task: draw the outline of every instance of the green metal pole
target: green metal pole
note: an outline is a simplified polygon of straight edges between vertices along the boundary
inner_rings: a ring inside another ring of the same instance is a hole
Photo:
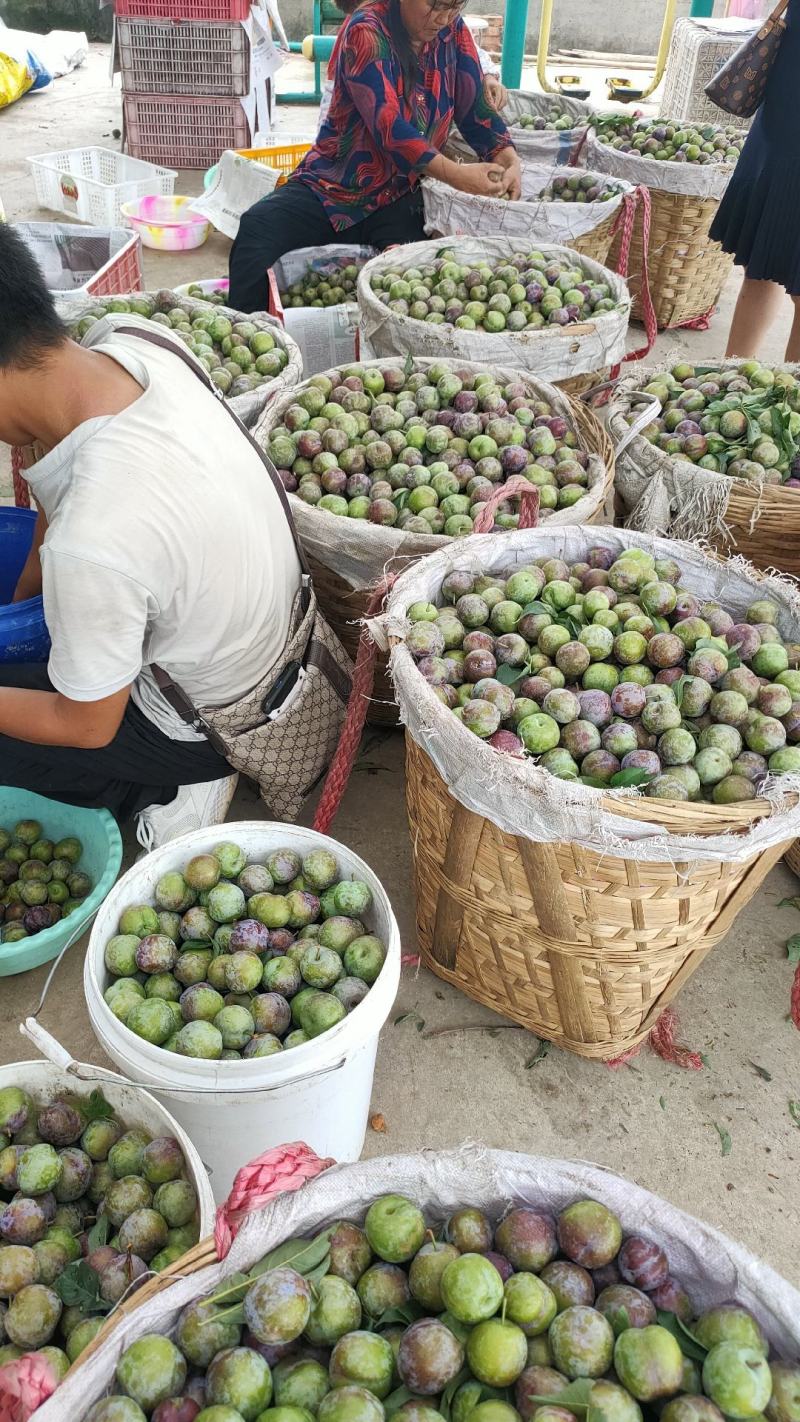
[[[510,89],[519,89],[521,82],[526,35],[528,8],[528,0],[507,0],[504,23],[501,65],[501,75],[503,84]]]
[[[714,8],[714,0],[692,0],[690,14],[693,17],[712,17]]]

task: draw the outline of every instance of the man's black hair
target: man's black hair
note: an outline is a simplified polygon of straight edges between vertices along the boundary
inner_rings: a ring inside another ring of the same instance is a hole
[[[58,347],[67,337],[67,330],[56,312],[55,305],[37,261],[21,237],[10,225],[0,222],[0,370],[16,367],[22,369],[34,368],[48,352]]]

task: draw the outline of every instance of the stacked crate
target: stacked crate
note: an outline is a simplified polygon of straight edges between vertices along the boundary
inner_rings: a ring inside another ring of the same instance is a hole
[[[250,14],[250,0],[115,0],[117,39],[123,91],[124,134],[127,151],[134,157],[180,169],[205,169],[216,163],[224,150],[248,147],[251,135],[241,99],[250,89],[250,44],[241,22]]]

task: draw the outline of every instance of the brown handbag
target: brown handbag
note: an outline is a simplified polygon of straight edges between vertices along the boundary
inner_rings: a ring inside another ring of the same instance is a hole
[[[769,74],[778,52],[786,29],[785,13],[789,0],[780,0],[775,8],[756,33],[747,39],[705,87],[705,93],[715,104],[730,114],[744,118],[752,116],[763,102]]]
[[[185,723],[204,734],[231,766],[256,782],[261,796],[276,818],[291,820],[297,817],[304,801],[328,767],[339,740],[351,687],[352,663],[318,608],[307,561],[298,537],[284,487],[269,459],[227,404],[221,401],[239,430],[257,452],[276,491],[289,524],[301,569],[301,585],[293,605],[287,641],[278,659],[245,696],[227,706],[198,708],[164,670],[153,663],[150,669],[163,696]],[[132,327],[115,326],[119,334],[134,335],[166,349],[180,357],[219,400],[222,395],[190,355],[159,334]],[[283,696],[274,695],[284,684],[288,688]]]

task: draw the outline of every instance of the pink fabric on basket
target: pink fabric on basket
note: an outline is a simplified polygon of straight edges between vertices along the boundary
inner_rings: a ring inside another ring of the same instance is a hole
[[[26,1422],[57,1388],[58,1380],[55,1371],[44,1357],[34,1352],[0,1366],[0,1422]]]
[[[271,1149],[241,1168],[237,1173],[230,1193],[225,1203],[218,1208],[214,1234],[216,1250],[219,1260],[225,1257],[241,1224],[248,1215],[261,1208],[277,1195],[297,1190],[335,1163],[334,1159],[321,1159],[303,1142],[295,1142]],[[0,1422],[5,1422],[5,1417],[0,1412]]]

